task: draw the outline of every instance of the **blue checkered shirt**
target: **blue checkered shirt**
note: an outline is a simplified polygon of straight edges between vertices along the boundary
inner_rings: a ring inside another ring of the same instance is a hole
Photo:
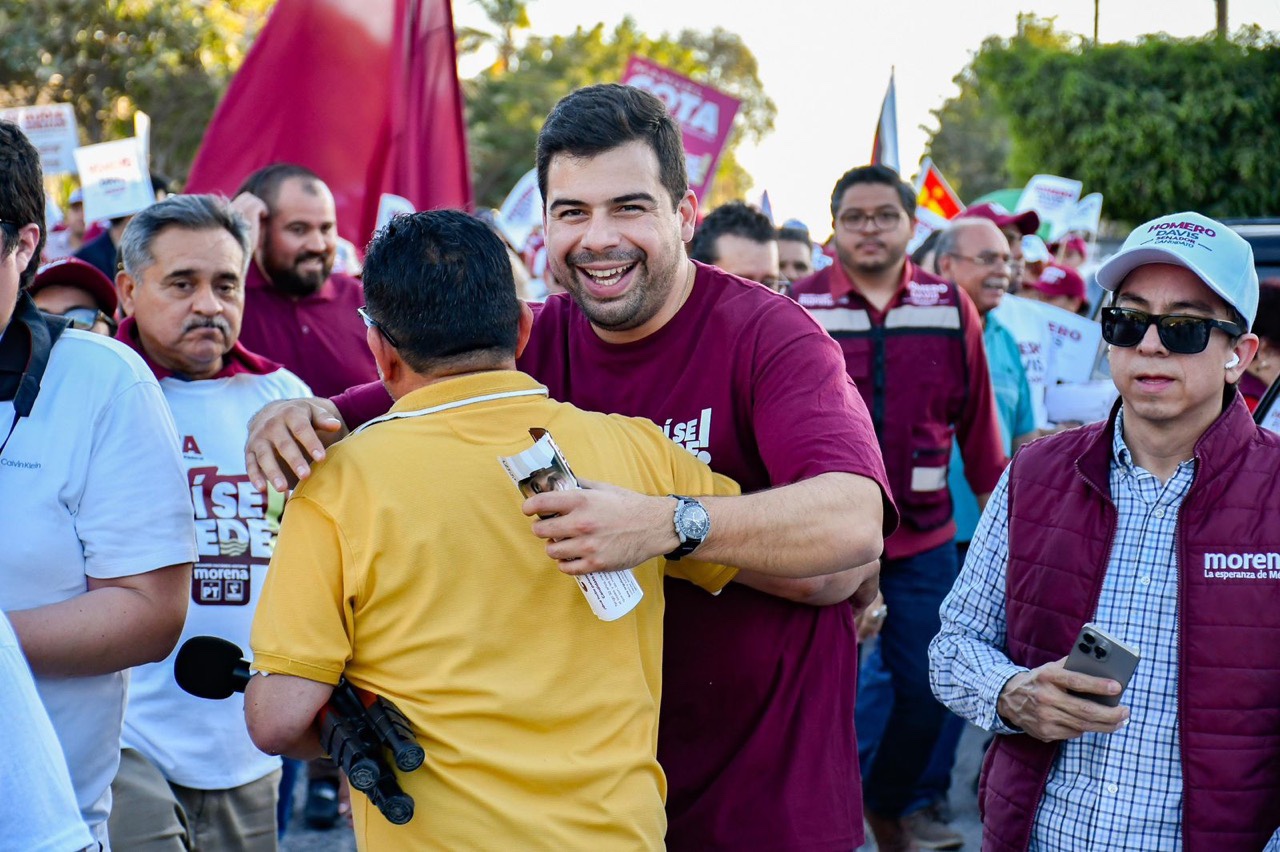
[[[1180,850],[1182,788],[1177,717],[1177,574],[1175,532],[1179,509],[1193,480],[1195,460],[1181,463],[1167,484],[1135,464],[1122,436],[1122,420],[1117,418],[1109,478],[1112,499],[1118,512],[1118,527],[1093,623],[1140,652],[1141,659],[1122,701],[1130,710],[1130,724],[1113,734],[1088,733],[1062,743],[1037,812],[1031,843],[1031,849],[1076,850]],[[959,579],[941,607],[942,630],[930,646],[932,690],[951,710],[989,731],[1015,734],[997,715],[997,699],[1008,678],[1027,669],[1013,664],[1006,655],[1005,583],[1008,554],[1007,469],[980,521]]]

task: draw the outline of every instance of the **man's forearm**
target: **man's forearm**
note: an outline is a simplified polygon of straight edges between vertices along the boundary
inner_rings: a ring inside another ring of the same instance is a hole
[[[861,611],[875,594],[878,587],[879,559],[867,564],[843,571],[817,577],[791,579],[778,577],[747,571],[738,571],[735,581],[759,591],[794,602],[815,606],[825,606],[850,601],[855,607],[855,611]],[[865,595],[867,600],[854,599]]]
[[[696,553],[696,558],[774,577],[804,578],[842,572],[877,561],[883,549],[883,504],[879,486],[872,480],[854,474],[829,473],[798,483],[738,497],[703,497],[711,520],[711,533]],[[857,581],[849,590],[850,595],[862,580]]]
[[[171,652],[181,634],[185,618],[187,594],[172,594],[174,587],[189,587],[190,565],[159,569],[169,573],[163,588],[150,593],[131,588],[116,586],[96,588],[61,602],[8,613],[25,655],[33,671],[42,676],[93,676],[119,671],[137,665],[162,660]]]

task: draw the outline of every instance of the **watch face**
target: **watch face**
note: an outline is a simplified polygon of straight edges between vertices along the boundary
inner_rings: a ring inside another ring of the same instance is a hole
[[[691,501],[682,504],[679,522],[680,529],[686,538],[704,539],[709,531],[709,517],[704,507],[699,502]]]

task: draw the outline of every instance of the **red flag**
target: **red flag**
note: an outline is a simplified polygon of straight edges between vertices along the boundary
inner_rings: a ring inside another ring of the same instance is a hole
[[[327,182],[336,199],[339,233],[362,248],[374,229],[380,196],[385,192],[405,197],[418,209],[471,206],[472,202],[450,0],[279,0],[210,123],[190,176],[187,191],[233,193],[249,173],[272,162],[289,161],[311,168]]]
[[[896,110],[896,92],[893,70],[891,76],[882,107],[873,142],[871,164],[887,166],[900,174]]]
[[[918,192],[918,206],[932,211],[942,218],[948,220],[952,219],[964,210],[965,206],[937,168],[931,159],[926,159],[922,168]]]

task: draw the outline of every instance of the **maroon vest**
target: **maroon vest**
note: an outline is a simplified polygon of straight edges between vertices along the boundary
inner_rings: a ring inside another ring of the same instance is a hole
[[[1187,851],[1261,849],[1280,822],[1280,476],[1280,437],[1257,428],[1238,395],[1196,444],[1197,470],[1179,514],[1175,548],[1178,570],[1178,720],[1184,785],[1182,833]],[[1014,457],[1009,483],[1009,549],[1007,595],[1008,657],[1029,669],[1066,656],[1080,628],[1096,611],[1117,525],[1117,514],[1109,492],[1109,470],[1115,415],[1109,420],[1032,443]],[[1059,747],[1017,734],[998,737],[985,758],[980,799],[984,828],[984,850],[1026,850],[1039,802]]]
[[[947,474],[955,430],[953,424],[961,418],[970,379],[965,350],[964,318],[957,286],[911,265],[906,271],[910,278],[879,321],[857,290],[833,298],[830,278],[836,274],[838,263],[808,279],[796,298],[841,346],[848,371],[870,412],[880,445],[892,494],[904,522],[923,532],[950,523],[953,514]]]

